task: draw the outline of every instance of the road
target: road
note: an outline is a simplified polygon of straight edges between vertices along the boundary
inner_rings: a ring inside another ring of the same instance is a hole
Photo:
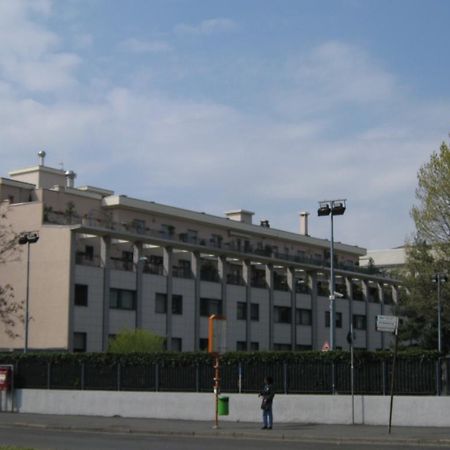
[[[265,450],[273,449],[282,450],[331,450],[336,449],[359,450],[363,447],[367,450],[374,450],[382,448],[384,450],[397,450],[404,448],[415,450],[430,448],[430,446],[419,446],[415,444],[409,447],[404,443],[386,445],[361,443],[357,444],[316,442],[285,442],[277,440],[261,440],[230,438],[177,437],[172,436],[147,435],[135,433],[118,433],[65,431],[42,429],[35,429],[11,427],[0,427],[0,444],[22,446],[42,450],[133,450],[137,449],[162,450],[223,450],[228,449]],[[449,449],[450,447],[437,447]]]

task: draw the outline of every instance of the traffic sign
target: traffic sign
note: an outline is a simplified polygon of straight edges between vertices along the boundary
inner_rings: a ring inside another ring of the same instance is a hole
[[[376,330],[382,332],[387,332],[396,333],[398,328],[399,319],[398,316],[377,315],[376,320]]]

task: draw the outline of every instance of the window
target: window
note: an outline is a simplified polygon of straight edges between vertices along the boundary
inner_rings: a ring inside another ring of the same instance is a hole
[[[74,304],[77,306],[88,306],[88,285],[76,284],[75,287],[75,291]]]
[[[274,322],[277,323],[291,323],[291,308],[289,307],[275,306],[274,309]]]
[[[207,351],[208,349],[208,338],[200,338],[199,341],[199,350],[202,351]]]
[[[237,302],[237,320],[246,320],[247,318],[247,306],[246,302]],[[259,321],[259,304],[255,303],[251,303],[250,307],[250,311],[251,321]]]
[[[191,243],[197,243],[198,236],[198,232],[199,231],[190,229],[188,230],[187,231],[187,241]]]
[[[135,310],[136,306],[136,292],[129,290],[111,288],[110,291],[110,308],[113,309],[131,310]]]
[[[312,323],[312,313],[310,309],[296,309],[296,324],[310,326]]]
[[[145,220],[137,219],[133,219],[132,224],[132,226],[136,232],[137,233],[141,234],[145,233],[146,224]]]
[[[247,351],[247,342],[245,341],[237,341],[236,344],[236,351]],[[250,351],[259,351],[259,342],[251,342],[250,345]]]
[[[84,257],[86,260],[93,261],[94,257],[94,247],[90,245],[86,245],[85,248],[85,252]]]
[[[171,339],[171,350],[174,351],[181,352],[182,350],[182,338],[177,338],[175,337]]]
[[[336,316],[335,327],[338,328],[342,328],[342,313],[338,312],[336,312]],[[330,326],[330,313],[331,312],[327,311],[325,313],[325,325],[328,329]]]
[[[86,352],[87,333],[83,332],[75,332],[73,336],[73,351],[76,352]]]
[[[222,313],[222,300],[218,299],[206,298],[200,298],[200,315],[208,317],[214,314],[219,315],[223,314]]]
[[[167,294],[161,293],[155,293],[155,312],[161,314],[167,314]],[[183,309],[182,295],[172,294],[172,314],[182,315]]]
[[[291,351],[292,347],[291,344],[278,343],[274,343],[273,348],[274,346],[274,351]]]
[[[310,345],[305,345],[297,344],[295,348],[297,352],[298,351],[310,351],[312,350],[312,346]]]
[[[367,320],[365,315],[353,315],[353,328],[355,329],[362,330],[366,330],[367,324]]]

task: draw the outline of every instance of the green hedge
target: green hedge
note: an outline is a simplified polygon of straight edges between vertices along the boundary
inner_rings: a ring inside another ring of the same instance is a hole
[[[158,363],[163,365],[182,366],[187,366],[212,362],[212,356],[204,352],[183,352],[179,353],[171,352],[119,354],[99,353],[40,352],[25,353],[14,352],[10,353],[0,353],[0,364],[13,364],[20,361],[39,360],[43,362],[62,363],[97,363],[103,366],[114,365],[118,363],[134,365]],[[287,362],[340,361],[345,362],[350,360],[350,353],[345,351],[322,352],[318,351],[288,352],[230,352],[222,355],[222,364],[232,365],[240,362],[250,364],[273,364]],[[398,359],[405,360],[436,361],[440,356],[438,352],[414,349],[399,352]],[[393,354],[389,351],[370,352],[366,351],[355,351],[355,362],[361,364],[365,362],[371,362],[387,360],[392,360]]]

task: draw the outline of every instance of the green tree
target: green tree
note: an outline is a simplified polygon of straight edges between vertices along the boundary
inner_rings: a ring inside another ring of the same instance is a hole
[[[407,259],[405,267],[400,274],[400,278],[404,287],[397,309],[398,314],[405,316],[407,319],[401,329],[401,337],[403,341],[429,349],[437,349],[437,287],[433,280],[436,273],[448,273],[450,260],[450,150],[446,143],[442,143],[439,151],[432,154],[429,161],[418,170],[418,186],[416,190],[417,204],[411,209],[411,215],[414,220],[416,228],[416,234],[413,241],[407,245]],[[450,297],[449,286],[444,284],[441,289],[442,346],[444,351],[450,351]]]
[[[23,301],[16,301],[14,295],[14,289],[9,283],[0,284],[0,323],[5,333],[11,338],[18,337],[17,331],[15,329],[16,325],[24,321],[23,312]],[[0,268],[7,262],[12,260],[18,256],[19,250],[17,242],[17,237],[7,220],[7,208],[3,205],[0,209]]]
[[[115,338],[110,341],[108,349],[108,352],[113,353],[132,353],[136,352],[145,353],[162,351],[164,348],[165,339],[149,331],[142,330],[138,329],[139,330],[124,330],[117,334]]]

